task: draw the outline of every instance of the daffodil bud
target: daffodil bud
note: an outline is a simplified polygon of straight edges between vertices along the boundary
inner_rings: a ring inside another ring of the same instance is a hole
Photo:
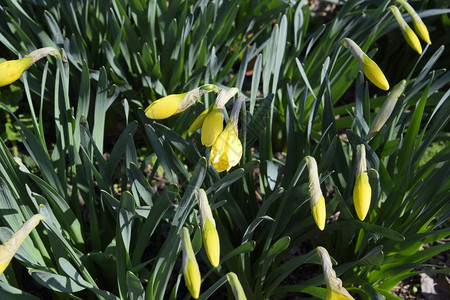
[[[185,110],[195,103],[198,99],[201,96],[212,91],[218,92],[217,87],[213,84],[208,84],[192,90],[186,93],[178,94],[172,94],[164,97],[155,101],[148,106],[145,110],[145,114],[148,118],[155,119],[164,119],[168,118]]]
[[[320,258],[324,274],[324,278],[327,288],[327,293],[326,300],[339,300],[354,299],[346,289],[342,285],[342,281],[337,277],[335,272],[332,267],[332,263],[328,251],[324,248],[318,245],[317,252]]]
[[[375,117],[372,123],[367,136],[367,140],[371,139],[382,127],[386,122],[389,118],[396,104],[398,99],[404,91],[406,84],[406,80],[402,80],[402,81],[393,87],[392,91],[388,95],[380,110]]]
[[[320,183],[318,173],[318,169],[317,164],[314,158],[308,155],[305,159],[308,168],[309,174],[309,183],[310,203],[313,216],[316,224],[321,231],[325,228],[326,215],[326,211],[325,200],[320,187]]]
[[[222,131],[223,129],[223,110],[225,105],[239,90],[236,88],[232,88],[228,90],[221,90],[217,97],[214,105],[203,112],[197,118],[190,126],[189,131],[193,132],[197,130],[201,127],[202,128],[201,137],[202,144],[208,147],[212,145]]]
[[[227,170],[227,171],[232,167],[238,164],[242,156],[243,148],[240,139],[239,141],[237,123],[238,125],[239,114],[244,97],[240,96],[234,104],[229,121],[225,128],[216,139],[213,144],[210,152],[209,163],[213,165],[214,168],[220,172]]]
[[[38,60],[48,55],[52,55],[54,56],[61,57],[60,53],[55,49],[51,47],[46,47],[35,50],[21,59],[15,60],[11,60],[0,63],[0,87],[10,84],[19,79],[23,72],[25,71]]]
[[[411,47],[411,48],[420,54],[422,54],[422,48],[420,42],[418,38],[412,29],[411,29],[403,18],[399,10],[396,6],[392,5],[387,8],[393,13],[400,27],[402,33],[404,37],[407,42]]]
[[[402,5],[412,17],[413,26],[420,38],[428,44],[431,44],[429,33],[426,26],[423,22],[419,15],[416,12],[412,6],[407,2],[403,0],[399,0],[394,3],[396,3]]]
[[[242,286],[237,276],[234,272],[230,272],[226,274],[226,276],[227,280],[230,285],[232,289],[233,294],[236,300],[246,300],[247,298],[244,291]]]
[[[362,221],[364,220],[369,210],[371,198],[371,188],[368,177],[367,172],[365,145],[361,144],[357,146],[357,154],[356,161],[357,164],[356,169],[356,179],[353,192],[353,200],[355,208],[358,218]]]
[[[344,38],[341,42],[342,45],[348,49],[355,58],[360,66],[361,69],[367,78],[375,85],[379,88],[385,90],[389,90],[389,84],[385,76],[377,64],[364,53],[356,43],[352,40],[348,38]]]
[[[198,298],[200,294],[201,280],[201,276],[198,264],[195,257],[192,246],[188,229],[184,227],[181,232],[181,236],[183,251],[183,263],[182,268],[184,275],[185,283],[191,295],[194,299]]]
[[[15,233],[5,242],[0,246],[0,274],[2,274],[12,259],[19,248],[26,238],[34,228],[38,225],[41,220],[46,218],[40,214],[36,214],[23,224],[19,230]]]
[[[206,193],[203,189],[198,189],[195,193],[198,202],[201,220],[202,226],[202,233],[203,243],[209,260],[212,266],[216,267],[219,265],[220,257],[220,245],[219,236],[217,231],[216,226],[208,200]]]

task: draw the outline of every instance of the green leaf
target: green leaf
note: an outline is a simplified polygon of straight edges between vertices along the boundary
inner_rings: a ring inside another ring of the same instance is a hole
[[[145,291],[138,277],[130,271],[127,271],[126,277],[127,281],[128,295],[130,300],[141,300],[145,299]]]
[[[69,293],[73,293],[84,290],[85,287],[79,285],[74,281],[68,277],[57,274],[51,273],[46,271],[38,270],[30,268],[29,271],[30,275],[41,285],[51,290],[56,292]]]

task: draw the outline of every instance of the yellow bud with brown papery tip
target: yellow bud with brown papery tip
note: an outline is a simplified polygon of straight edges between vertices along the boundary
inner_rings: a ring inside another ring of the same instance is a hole
[[[353,200],[355,208],[358,218],[362,221],[365,219],[370,207],[371,197],[371,189],[367,173],[366,156],[365,148],[364,144],[359,144],[361,145],[357,145],[356,170],[356,178],[354,187],[353,192]]]
[[[405,39],[412,49],[419,53],[420,54],[422,54],[422,48],[419,40],[417,36],[412,29],[411,29],[403,18],[399,10],[396,6],[392,5],[391,6],[387,8],[392,12],[396,19],[398,23],[402,33]]]
[[[326,300],[341,300],[354,299],[347,290],[343,287],[342,282],[336,275],[336,274],[332,267],[332,263],[328,251],[324,248],[319,245],[316,249],[321,261],[322,266],[324,274],[324,278],[327,288],[327,293]]]
[[[426,26],[420,17],[409,3],[403,0],[399,0],[394,3],[400,4],[404,7],[411,16],[413,24],[413,26],[420,38],[428,44],[431,44],[431,42],[428,30]]]
[[[22,225],[19,230],[15,233],[5,242],[0,246],[0,274],[2,274],[22,244],[29,235],[32,230],[38,225],[41,220],[45,219],[44,215],[39,214],[35,214],[35,215]]]
[[[379,88],[385,90],[389,90],[389,84],[384,74],[376,63],[364,53],[358,45],[352,40],[348,38],[344,38],[340,43],[349,50],[354,58],[356,59],[361,69],[366,77],[370,81]]]
[[[201,276],[198,264],[195,257],[192,246],[188,229],[183,227],[181,231],[181,237],[183,252],[183,264],[182,268],[186,285],[192,297],[196,299],[200,296],[201,280]]]
[[[310,204],[314,220],[316,224],[320,230],[324,230],[325,226],[326,218],[326,209],[325,200],[321,191],[317,164],[314,158],[308,155],[305,159],[308,168],[309,174],[309,182]]]
[[[247,298],[244,291],[242,286],[237,276],[234,272],[230,272],[226,274],[226,276],[227,280],[230,285],[232,289],[233,294],[236,300],[246,300]]]

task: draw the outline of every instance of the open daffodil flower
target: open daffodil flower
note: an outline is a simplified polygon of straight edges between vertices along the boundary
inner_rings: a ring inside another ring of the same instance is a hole
[[[227,171],[232,167],[238,164],[242,156],[243,149],[240,139],[239,141],[237,123],[238,125],[239,114],[244,97],[239,97],[235,103],[232,110],[229,121],[225,128],[215,140],[212,146],[210,154],[209,161],[213,166],[216,169],[220,172],[227,170]]]
[[[21,59],[15,60],[10,60],[0,63],[0,87],[5,86],[14,82],[19,79],[23,72],[24,72],[32,65],[37,61],[42,58],[48,55],[52,55],[57,57],[61,57],[60,53],[55,49],[51,47],[44,47],[36,50],[30,53]]]
[[[352,40],[348,38],[344,38],[340,43],[349,50],[354,58],[356,59],[361,69],[366,77],[375,85],[379,88],[385,90],[389,90],[389,84],[385,76],[377,64],[363,52],[359,46]]]

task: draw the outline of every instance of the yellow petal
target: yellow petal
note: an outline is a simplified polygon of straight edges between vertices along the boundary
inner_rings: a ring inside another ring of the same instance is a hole
[[[203,232],[202,237],[203,237],[203,241],[208,258],[212,266],[216,267],[219,265],[220,257],[220,243],[218,233],[216,227],[212,223],[210,219],[206,219],[205,224],[203,228]]]
[[[17,251],[26,238],[35,227],[39,224],[40,220],[46,219],[43,215],[37,214],[32,217],[25,223],[21,227],[17,232],[12,235],[9,239],[0,246],[0,274],[2,274]]]
[[[212,108],[211,106],[211,109],[209,108],[203,111],[194,121],[191,125],[189,129],[190,132],[194,132],[200,128],[201,128],[206,117]]]
[[[29,63],[31,62],[32,58],[30,57],[24,57],[24,58],[17,60],[12,60],[6,61],[0,64],[0,87],[10,84],[19,79],[23,72],[29,67]]]
[[[195,300],[199,297],[201,284],[201,277],[198,265],[196,261],[188,260],[187,263],[186,269],[184,275],[186,285],[190,293]]]
[[[215,105],[208,114],[205,119],[202,125],[201,138],[202,144],[208,147],[212,145],[223,129],[223,120],[222,115],[218,108]]]
[[[225,129],[217,138],[212,146],[209,159],[215,169],[216,169],[220,172],[227,170],[234,166],[238,164],[242,156],[242,152],[243,150],[242,145],[232,123],[228,123]]]
[[[369,210],[371,199],[371,188],[369,182],[367,173],[361,173],[357,178],[355,184],[353,192],[353,198],[355,209],[359,218],[362,222],[365,218]]]
[[[155,101],[148,106],[145,110],[145,114],[148,118],[155,119],[165,119],[173,115],[177,110],[178,106],[183,99],[186,93],[181,94],[172,94]]]
[[[389,90],[389,84],[385,76],[377,64],[371,59],[366,55],[364,53],[363,60],[363,72],[370,81],[379,88],[383,90]]]
[[[311,207],[313,216],[316,224],[320,230],[324,230],[325,226],[326,216],[326,211],[325,200],[322,194],[319,200],[316,205],[312,206]]]
[[[233,294],[236,300],[246,300],[247,298],[244,291],[242,286],[236,274],[232,272],[230,272],[226,274],[227,280],[230,285],[232,289]]]

